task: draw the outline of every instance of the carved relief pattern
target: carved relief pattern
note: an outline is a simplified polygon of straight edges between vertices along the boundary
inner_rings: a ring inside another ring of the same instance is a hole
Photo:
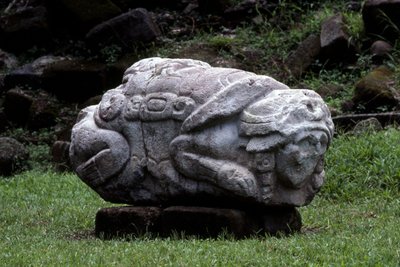
[[[70,153],[72,163],[79,177],[106,200],[120,203],[169,205],[167,203],[207,205],[255,204],[260,205],[286,205],[299,206],[308,204],[322,185],[324,180],[323,157],[333,136],[333,125],[328,108],[319,95],[312,91],[303,89],[292,89],[269,77],[230,68],[214,68],[203,62],[187,59],[148,58],[136,63],[126,71],[121,85],[105,93],[99,105],[89,107],[82,110],[73,129]]]

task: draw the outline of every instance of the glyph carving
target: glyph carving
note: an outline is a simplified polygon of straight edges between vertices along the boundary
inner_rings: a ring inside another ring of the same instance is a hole
[[[161,205],[172,203],[183,205],[188,204],[221,206],[233,204],[278,205],[300,206],[309,203],[324,182],[324,154],[333,136],[333,125],[328,108],[318,94],[310,90],[292,89],[269,77],[230,68],[214,68],[204,62],[187,59],[148,58],[137,62],[126,71],[121,85],[105,93],[99,105],[83,109],[73,130],[70,153],[71,161],[79,177],[106,200],[121,203]]]

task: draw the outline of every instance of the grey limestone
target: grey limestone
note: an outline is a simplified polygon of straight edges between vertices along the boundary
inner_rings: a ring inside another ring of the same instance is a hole
[[[212,67],[204,62],[188,59],[148,58],[136,63],[126,70],[122,84],[116,88],[106,92],[99,104],[88,107],[82,110],[72,131],[70,157],[72,166],[80,178],[107,201],[140,205],[150,205],[239,206],[300,206],[309,204],[324,182],[324,154],[330,144],[334,129],[329,110],[319,95],[313,91],[304,89],[292,89],[270,77],[235,69]]]

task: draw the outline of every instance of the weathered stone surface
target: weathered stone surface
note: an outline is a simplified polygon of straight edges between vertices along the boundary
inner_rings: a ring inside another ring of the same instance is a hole
[[[133,49],[134,44],[150,42],[154,40],[160,35],[160,31],[157,25],[155,24],[147,10],[142,8],[138,8],[104,22],[91,29],[86,36],[88,43],[94,46],[102,45],[101,46],[114,44],[127,49]]]
[[[297,48],[288,58],[286,65],[290,73],[294,77],[299,78],[307,69],[318,57],[321,49],[320,36],[312,34],[313,35],[308,36],[305,40],[301,42]]]
[[[321,28],[320,38],[321,42],[321,58],[325,60],[329,60],[331,62],[353,62],[356,58],[356,49],[354,45],[350,40],[345,28],[345,24],[344,19],[342,14],[337,14],[327,19],[322,23]]]
[[[356,85],[352,99],[356,108],[366,113],[375,111],[381,109],[391,110],[398,105],[399,101],[399,92],[396,86],[397,86],[391,70],[384,66],[380,66],[372,71],[360,80]]]
[[[246,210],[205,207],[183,206],[174,206],[163,209],[155,207],[134,207],[127,206],[123,207],[104,208],[98,211],[96,218],[95,230],[96,236],[107,239],[119,237],[143,235],[149,233],[164,236],[169,236],[182,233],[187,236],[193,235],[204,238],[217,237],[221,234],[230,234],[237,238],[241,238],[257,234],[261,235],[270,234],[274,235],[280,233],[293,233],[299,231],[301,227],[301,217],[295,208],[272,208],[260,210]]]
[[[149,232],[159,232],[159,226],[160,228],[159,220],[161,212],[161,209],[156,207],[132,207],[126,206],[124,207],[104,208],[98,211],[96,215],[95,232],[96,236],[101,237],[106,239],[118,237],[123,237],[129,235],[140,235]]]
[[[164,209],[161,215],[161,230],[164,235],[170,235],[175,232],[179,233],[183,232],[187,235],[197,235],[203,237],[216,237],[225,231],[229,233],[232,233],[236,236],[243,236],[253,234],[261,230],[261,225],[250,219],[248,215],[243,211],[235,209],[223,209],[204,207],[196,207],[174,206]]]
[[[21,143],[16,140],[12,138],[6,137],[0,137],[0,176],[8,176],[12,175],[21,170],[25,168],[27,164],[26,161],[29,157],[29,153]]]
[[[271,206],[275,205],[300,206],[308,204],[322,185],[324,178],[323,157],[333,135],[333,127],[328,108],[318,94],[310,90],[290,89],[285,85],[269,77],[235,69],[213,68],[206,63],[194,60],[150,58],[137,62],[126,71],[122,85],[105,93],[99,105],[89,107],[81,111],[71,137],[70,155],[72,166],[82,180],[108,201],[145,205],[172,205],[245,206],[250,205]]]
[[[395,41],[400,35],[399,29],[400,29],[400,0],[366,0],[363,6],[362,15],[364,23],[365,32],[373,36],[380,36],[385,39],[391,41]]]
[[[64,141],[57,141],[53,144],[51,152],[52,156],[52,160],[54,164],[56,170],[61,171],[65,171],[70,170],[69,152],[70,142]]]
[[[240,238],[252,235],[259,234],[264,235],[265,233],[274,235],[278,233],[284,233],[288,234],[301,230],[301,217],[295,208],[273,208],[261,210],[250,210],[230,209],[203,207],[174,206],[165,209],[161,214],[161,233],[167,236],[177,232],[182,232],[188,235],[195,235],[203,237],[216,237],[224,232],[231,234],[235,237]]]
[[[16,52],[20,52],[35,45],[42,45],[50,41],[49,34],[49,29],[47,21],[47,9],[43,6],[31,6],[27,2],[25,6],[13,9],[8,12],[3,12],[0,16],[0,46],[8,51]]]

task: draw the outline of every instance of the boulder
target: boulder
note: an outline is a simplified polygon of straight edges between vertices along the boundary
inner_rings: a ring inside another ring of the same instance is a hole
[[[334,63],[344,62],[345,63],[354,62],[356,59],[356,49],[355,45],[351,42],[348,34],[346,30],[344,18],[342,14],[337,14],[329,18],[324,21],[321,26],[320,40],[321,46],[321,59],[324,61],[328,61]]]
[[[372,132],[382,130],[383,128],[380,122],[377,118],[373,117],[367,119],[359,121],[354,127],[352,131],[353,134],[361,134],[367,132]]]
[[[55,62],[47,66],[43,71],[43,88],[47,91],[53,94],[60,100],[70,102],[82,102],[91,97],[99,94],[107,89],[106,74],[106,65],[97,61],[73,59],[64,60]]]
[[[10,176],[21,170],[25,169],[27,166],[27,162],[26,162],[29,157],[29,153],[21,143],[16,140],[12,138],[6,137],[0,137],[0,176]]]
[[[47,9],[43,6],[32,6],[28,5],[8,12],[8,13],[3,12],[0,16],[0,47],[12,52],[21,52],[35,45],[41,46],[45,45],[51,41],[47,18]]]
[[[16,87],[35,89],[43,88],[45,85],[45,79],[43,75],[44,69],[56,62],[65,60],[67,58],[48,55],[49,56],[43,56],[35,60],[31,63],[26,64],[12,71],[5,76],[3,90],[10,89]]]
[[[158,27],[154,22],[147,10],[142,8],[138,8],[103,22],[92,29],[87,33],[86,38],[89,44],[96,47],[100,46],[102,47],[113,44],[126,49],[133,49],[135,44],[146,43],[153,41],[160,35],[160,31]]]
[[[45,56],[39,58],[33,62],[25,65],[20,68],[13,71],[5,76],[3,90],[18,87],[33,89],[43,89],[50,93],[54,94],[60,100],[82,102],[92,96],[97,95],[107,89],[110,84],[107,84],[107,72],[106,65],[98,61],[49,56]]]
[[[356,84],[352,100],[353,100],[355,107],[358,111],[366,112],[383,111],[391,110],[399,104],[399,91],[397,86],[395,82],[395,79],[391,70],[384,66],[380,66],[369,73],[364,77]]]
[[[389,41],[393,42],[400,37],[400,0],[366,0],[363,6],[362,15],[364,24],[365,32],[370,35],[374,37],[379,36]]]
[[[372,54],[372,59],[375,64],[380,64],[382,63],[384,59],[386,59],[390,58],[390,55],[393,49],[393,46],[387,42],[386,41],[378,40],[371,45],[370,50],[371,56]]]
[[[42,90],[33,91],[16,88],[8,91],[5,96],[4,107],[4,113],[9,121],[19,126],[26,126],[31,130],[37,130],[41,128],[47,128],[55,125],[59,110],[58,107],[57,101],[47,93]]]
[[[302,41],[294,52],[290,54],[287,60],[286,65],[291,75],[296,78],[300,78],[301,76],[307,69],[318,57],[321,49],[320,36],[312,34]]]
[[[37,91],[33,96],[33,100],[30,106],[28,119],[27,123],[27,127],[31,130],[37,130],[43,128],[48,128],[55,125],[58,117],[59,109],[58,105],[56,100],[47,93],[42,91]]]

